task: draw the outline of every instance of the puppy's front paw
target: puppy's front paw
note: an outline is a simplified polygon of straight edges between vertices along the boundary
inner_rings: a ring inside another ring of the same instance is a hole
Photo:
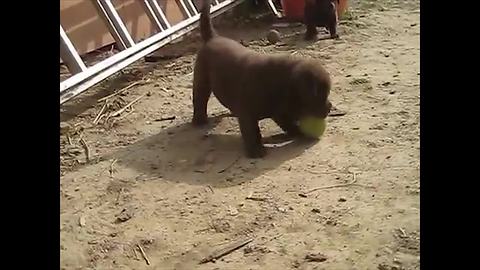
[[[247,157],[250,158],[256,159],[259,158],[263,158],[267,153],[266,148],[263,146],[258,146],[260,147],[251,148],[247,149]]]
[[[194,117],[192,120],[192,124],[197,127],[201,127],[207,125],[208,123],[208,119],[205,117]]]

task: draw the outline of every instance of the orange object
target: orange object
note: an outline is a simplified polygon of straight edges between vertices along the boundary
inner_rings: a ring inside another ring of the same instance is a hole
[[[287,19],[295,21],[303,21],[304,13],[305,1],[307,0],[281,0],[282,7],[284,12],[284,14],[287,18]],[[347,0],[339,0],[339,4],[337,6],[337,13],[339,17],[346,11],[347,7]]]
[[[339,0],[339,3],[337,7],[337,13],[338,17],[340,17],[344,14],[348,7],[348,3],[347,0]]]

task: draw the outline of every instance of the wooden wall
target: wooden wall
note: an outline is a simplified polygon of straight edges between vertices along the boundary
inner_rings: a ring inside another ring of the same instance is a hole
[[[114,40],[102,19],[97,13],[95,8],[92,3],[92,0],[60,0],[60,18],[61,24],[80,55],[84,54],[114,43]],[[127,28],[134,41],[138,42],[139,40],[147,38],[155,33],[156,29],[151,23],[142,6],[139,2],[140,0],[111,0]],[[160,6],[164,12],[171,25],[173,25],[183,20],[183,16],[180,8],[177,4],[175,0],[157,0]]]

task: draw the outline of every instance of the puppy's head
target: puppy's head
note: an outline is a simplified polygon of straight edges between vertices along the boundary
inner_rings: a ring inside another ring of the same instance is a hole
[[[332,105],[329,100],[329,96],[331,87],[331,80],[327,71],[321,66],[315,63],[306,62],[298,65],[295,69],[294,72],[293,80],[295,92],[299,106],[298,110],[300,114],[300,117],[305,116],[313,116],[323,118],[327,117],[331,109]]]

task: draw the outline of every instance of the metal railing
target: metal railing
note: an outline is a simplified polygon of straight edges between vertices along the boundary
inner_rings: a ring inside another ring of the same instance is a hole
[[[151,21],[159,32],[140,42],[135,43],[128,32],[126,27],[112,4],[111,0],[92,0],[99,14],[106,24],[115,41],[117,46],[121,51],[88,68],[77,52],[77,51],[60,24],[60,56],[68,68],[72,76],[68,78],[60,83],[60,104],[61,104],[71,99],[141,58],[155,51],[175,39],[184,35],[197,27],[200,15],[192,0],[176,0],[179,5],[182,9],[186,18],[177,24],[171,26],[156,0],[140,0],[145,11]],[[213,0],[211,11],[213,17],[231,9],[245,0]]]

